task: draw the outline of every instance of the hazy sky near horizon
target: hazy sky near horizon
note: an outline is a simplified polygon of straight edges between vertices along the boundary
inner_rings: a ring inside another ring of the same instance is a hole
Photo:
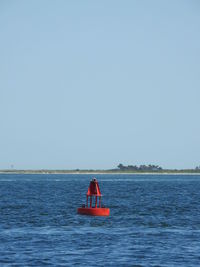
[[[63,169],[86,168],[112,168],[120,164],[158,164],[166,168],[193,168],[200,164],[200,16],[200,2],[196,0],[142,1],[121,0],[81,1],[52,1],[48,0],[20,1],[12,1],[0,0],[0,7],[0,169],[8,168],[12,165],[16,168],[34,169],[38,168]]]

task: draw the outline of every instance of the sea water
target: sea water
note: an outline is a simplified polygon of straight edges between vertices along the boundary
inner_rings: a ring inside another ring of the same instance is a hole
[[[200,266],[200,176],[188,175],[95,175],[99,182],[103,196],[103,204],[109,207],[111,212],[110,217],[93,217],[77,215],[76,209],[84,202],[89,182],[93,175],[44,175],[0,174],[0,266],[140,266]]]

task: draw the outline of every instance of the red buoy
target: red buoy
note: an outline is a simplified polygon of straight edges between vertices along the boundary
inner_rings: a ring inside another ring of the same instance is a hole
[[[95,179],[95,178],[91,180],[90,183],[86,196],[86,205],[84,205],[80,208],[77,209],[78,214],[84,215],[99,216],[109,216],[110,212],[110,209],[101,206],[101,197],[102,197],[97,179]],[[89,199],[89,204],[88,202]]]

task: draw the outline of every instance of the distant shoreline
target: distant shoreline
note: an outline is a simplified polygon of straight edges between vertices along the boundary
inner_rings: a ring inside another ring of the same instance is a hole
[[[0,170],[0,174],[62,174],[75,175],[73,174],[80,175],[86,174],[97,175],[102,174],[121,175],[199,175],[200,177],[200,171],[196,171],[182,170],[176,171],[170,170],[164,171],[144,172],[140,171],[136,172],[116,171],[103,171],[99,170],[95,171],[90,171],[86,170],[86,171],[83,170],[77,171],[57,170]]]

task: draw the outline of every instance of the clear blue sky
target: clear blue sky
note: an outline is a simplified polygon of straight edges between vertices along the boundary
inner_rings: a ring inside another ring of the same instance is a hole
[[[167,168],[192,168],[200,164],[200,2],[196,0],[142,1],[118,1],[114,0],[84,1],[53,1],[47,0],[15,1],[0,0],[0,168],[10,168],[11,164],[16,168],[48,168],[52,169],[95,168],[112,168],[119,164],[158,164]]]

